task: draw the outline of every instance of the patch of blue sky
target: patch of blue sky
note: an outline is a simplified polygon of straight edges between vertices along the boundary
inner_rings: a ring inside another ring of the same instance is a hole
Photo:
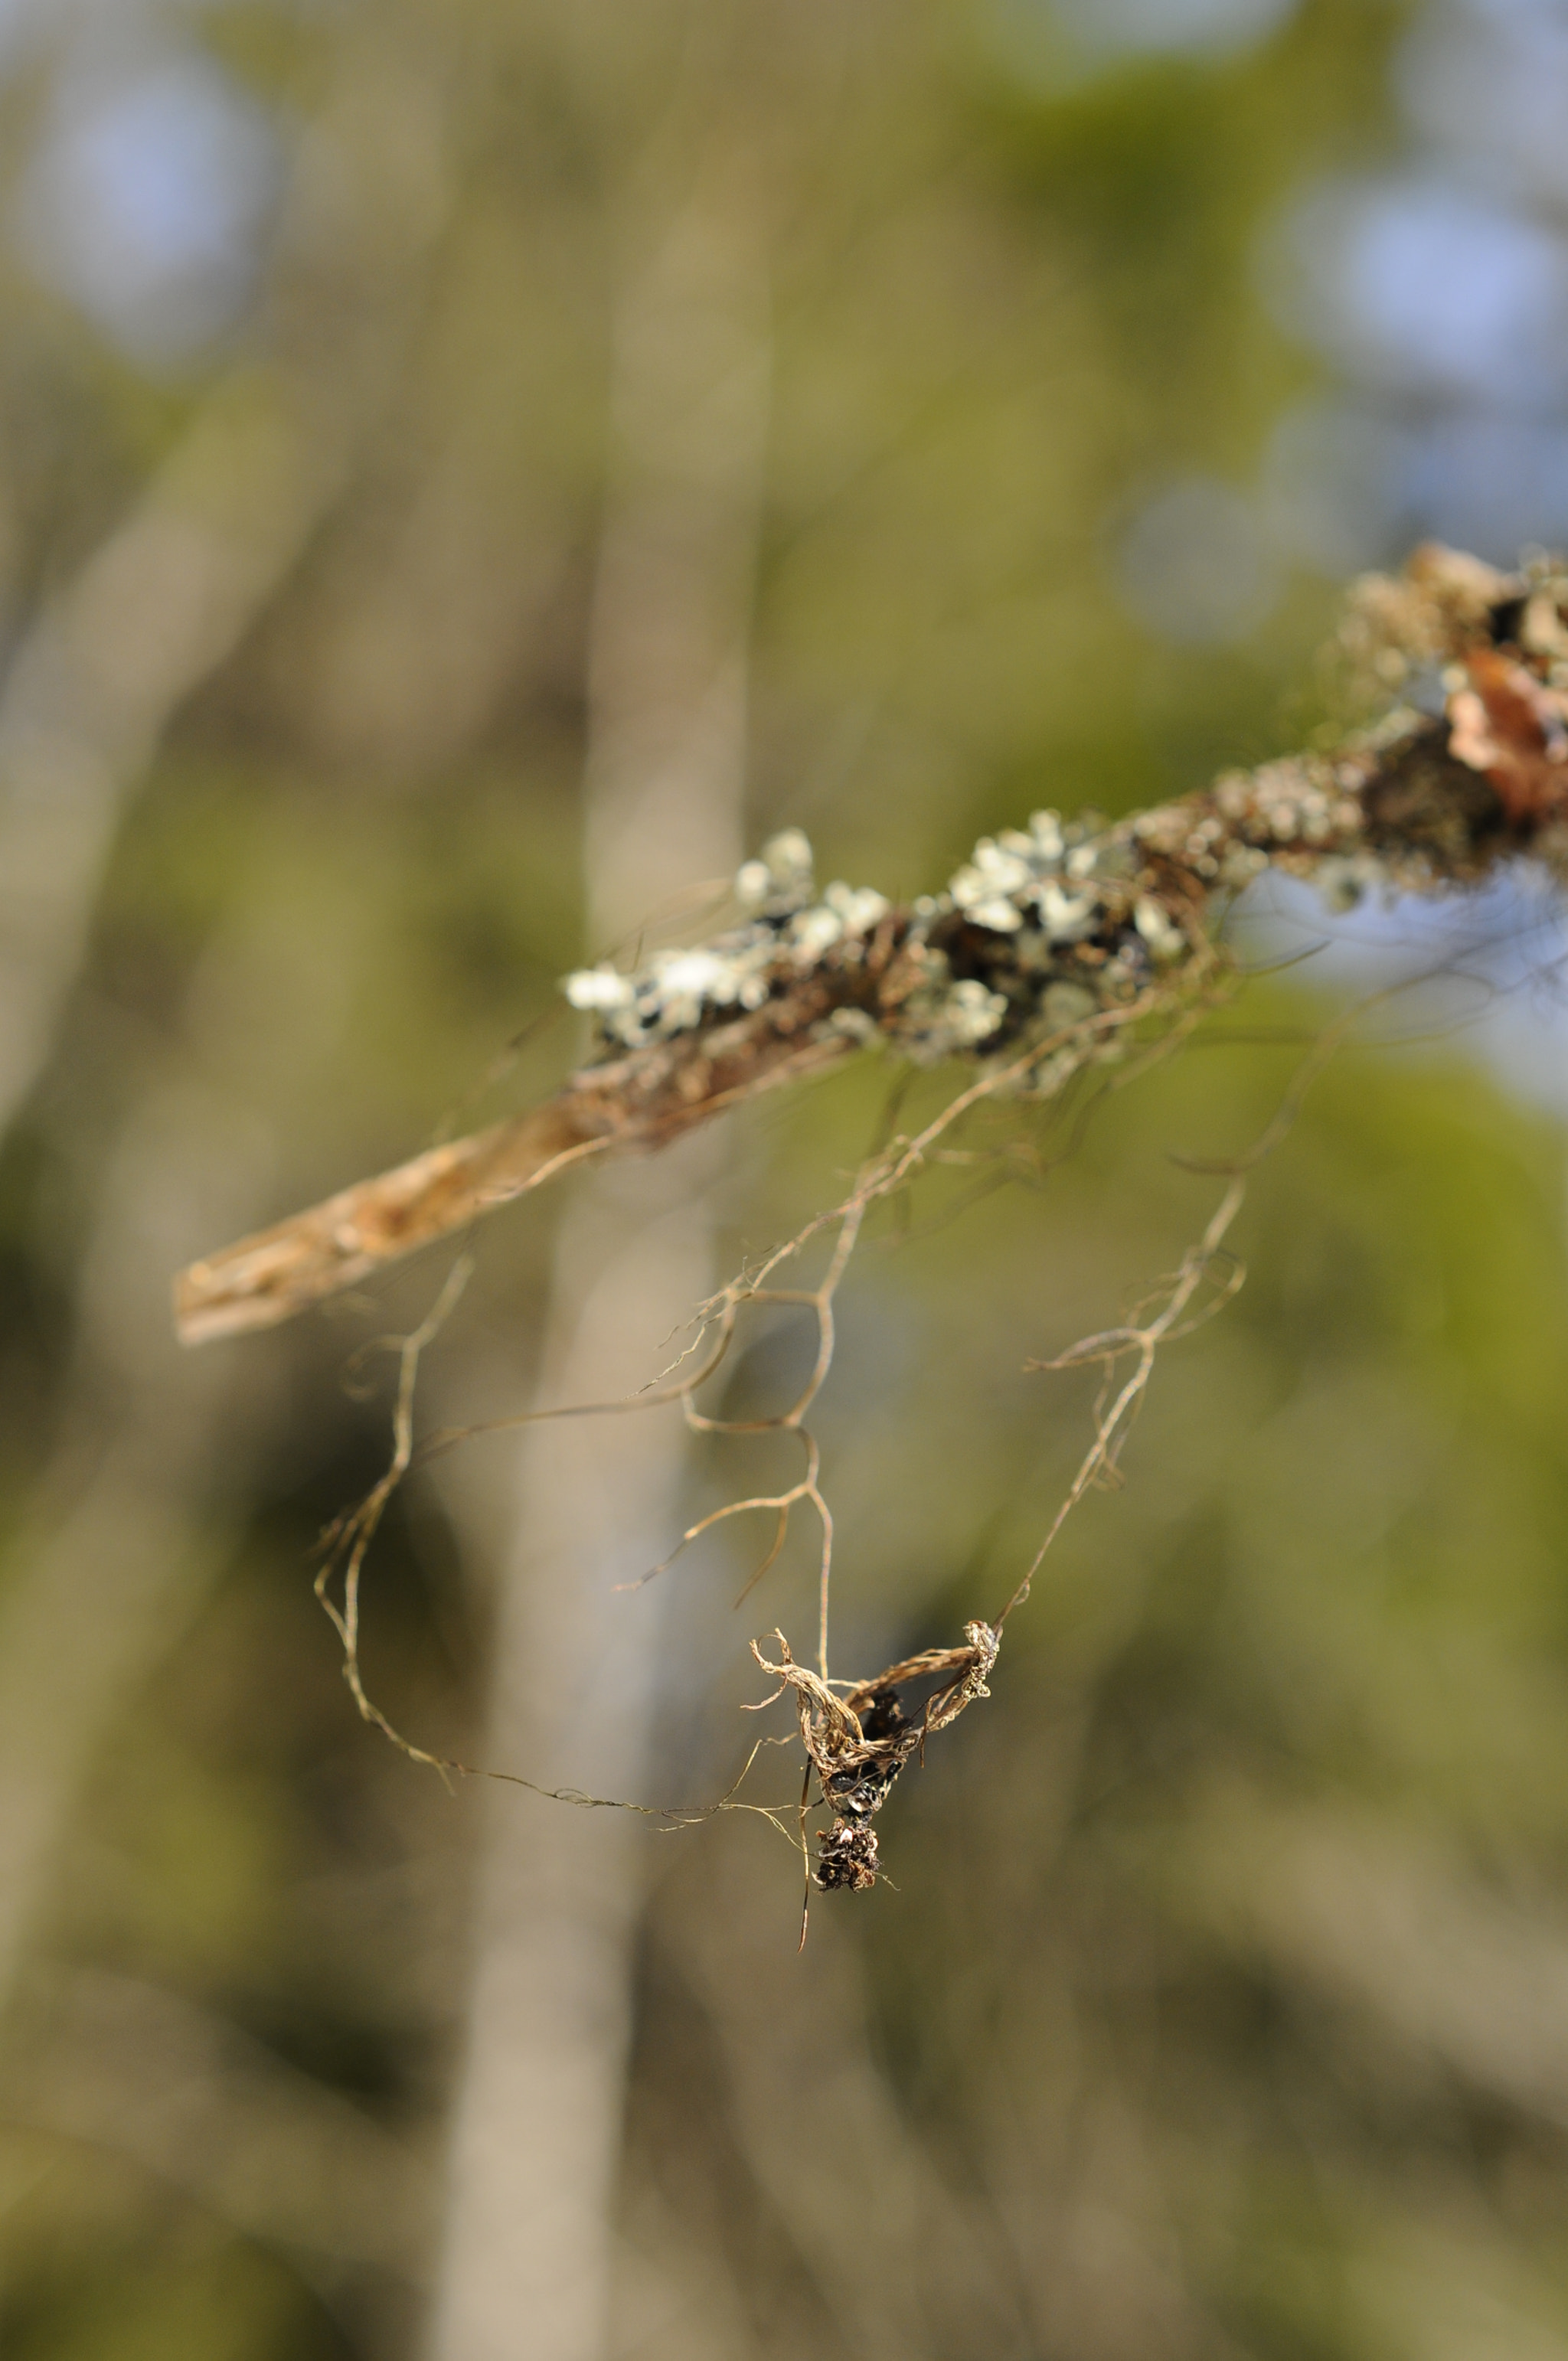
[[[1568,12],[1558,0],[1442,0],[1417,18],[1393,55],[1394,85],[1409,120],[1418,136],[1481,181],[1550,201],[1568,201]]]
[[[1281,555],[1336,580],[1369,567],[1396,565],[1414,541],[1428,536],[1466,548],[1499,566],[1511,567],[1525,546],[1568,544],[1568,421],[1477,408],[1456,409],[1415,418],[1367,396],[1350,392],[1308,397],[1280,415],[1263,459],[1261,509],[1271,540]]]
[[[1560,209],[1568,200],[1568,12],[1564,0],[1433,0],[1415,14],[1391,54],[1392,82],[1411,136],[1405,162],[1379,175],[1321,182],[1300,193],[1265,240],[1260,258],[1264,291],[1282,326],[1324,358],[1339,384],[1298,402],[1280,418],[1261,468],[1263,505],[1280,551],[1331,575],[1394,559],[1414,539],[1431,534],[1510,564],[1523,545],[1568,540],[1568,242]]]
[[[1480,893],[1434,897],[1369,898],[1350,913],[1332,913],[1310,885],[1271,872],[1246,890],[1231,919],[1232,946],[1247,968],[1265,970],[1289,962],[1298,980],[1339,1005],[1364,1003],[1363,1038],[1475,1056],[1519,1095],[1561,1117],[1568,1118],[1568,926],[1561,888],[1541,870],[1519,863]]]
[[[38,144],[22,175],[12,218],[26,259],[137,362],[153,368],[187,362],[234,326],[251,292],[279,184],[279,137],[264,111],[211,59],[192,49],[122,59],[117,71],[97,71],[90,56],[61,73]]]
[[[1561,407],[1568,377],[1568,248],[1551,226],[1513,204],[1429,167],[1387,176],[1322,181],[1299,197],[1265,248],[1264,290],[1285,326],[1319,347],[1345,377],[1392,393],[1547,412]]]

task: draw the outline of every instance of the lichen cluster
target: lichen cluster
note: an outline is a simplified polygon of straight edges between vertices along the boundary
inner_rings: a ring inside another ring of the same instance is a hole
[[[760,857],[744,862],[735,879],[735,896],[747,914],[744,923],[698,948],[662,950],[630,973],[607,961],[567,976],[563,987],[573,1006],[595,1015],[608,1046],[625,1050],[668,1039],[723,1013],[760,1010],[791,975],[811,970],[829,949],[846,939],[865,939],[887,917],[891,906],[882,894],[834,882],[817,897],[812,848],[802,831],[791,828],[770,839]]]
[[[1437,683],[1451,689],[1460,684],[1441,677],[1476,643],[1512,644],[1551,688],[1568,693],[1568,573],[1563,559],[1539,551],[1528,554],[1518,574],[1507,574],[1469,555],[1436,544],[1418,547],[1398,575],[1367,574],[1352,586],[1335,644],[1349,693],[1356,704],[1372,705],[1390,693],[1407,695]]]
[[[916,902],[909,956],[922,969],[922,981],[899,1007],[891,1035],[904,1053],[924,1061],[956,1054],[1009,1050],[1036,1032],[1045,1038],[1137,999],[1156,973],[1182,962],[1193,948],[1192,935],[1145,877],[1137,849],[1124,829],[1109,829],[1091,813],[1065,824],[1057,811],[1035,813],[1027,828],[981,839],[942,895]]]
[[[1310,878],[1333,908],[1349,908],[1367,894],[1394,883],[1389,864],[1369,844],[1361,794],[1367,774],[1366,752],[1334,758],[1308,754],[1281,758],[1253,770],[1223,774],[1207,796],[1157,808],[1127,822],[1125,832],[1143,856],[1178,866],[1208,891],[1239,892],[1271,865]],[[1399,715],[1398,735],[1409,736],[1411,717]]]
[[[921,1064],[1012,1047],[1032,1027],[1058,1033],[1107,1007],[1131,1003],[1156,972],[1186,957],[1191,939],[1160,897],[1139,883],[1139,849],[1126,832],[1040,810],[1026,828],[981,839],[944,891],[899,912],[878,892],[834,882],[817,894],[810,843],[797,829],[781,832],[739,871],[734,889],[745,920],[699,948],[662,950],[630,972],[607,962],[568,975],[563,988],[573,1005],[597,1017],[604,1056],[663,1041],[782,998],[831,952],[846,978],[854,976],[857,947],[893,953],[871,1008],[846,997],[817,1023],[869,1040],[879,1037]]]

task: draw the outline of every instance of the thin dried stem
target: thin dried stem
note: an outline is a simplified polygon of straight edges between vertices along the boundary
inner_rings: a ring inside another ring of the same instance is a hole
[[[1182,1318],[1201,1285],[1212,1276],[1224,1237],[1244,1202],[1247,1179],[1239,1172],[1232,1180],[1197,1246],[1183,1258],[1154,1318],[1085,1338],[1051,1360],[1028,1363],[1033,1371],[1055,1371],[1094,1362],[1102,1363],[1106,1379],[1096,1410],[1095,1434],[1042,1542],[992,1627],[1000,1633],[1013,1611],[1028,1598],[1036,1576],[1070,1514],[1091,1488],[1114,1474],[1122,1444],[1148,1385],[1160,1345],[1189,1333],[1199,1323]],[[1227,1257],[1216,1297],[1202,1316],[1211,1316],[1245,1284],[1245,1265]],[[1130,1354],[1135,1366],[1120,1385],[1114,1385],[1116,1371]]]

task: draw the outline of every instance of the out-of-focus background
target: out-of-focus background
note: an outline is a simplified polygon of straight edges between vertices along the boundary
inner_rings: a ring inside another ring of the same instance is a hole
[[[1314,1027],[1403,958],[1448,963],[1442,992],[1388,1005],[1321,1079],[1242,1216],[1245,1293],[1161,1364],[1117,1494],[1090,1499],[1014,1624],[992,1686],[883,1816],[891,1889],[819,1899],[797,1957],[798,1861],[763,1819],[730,1814],[681,1832],[417,1768],[357,1719],[312,1587],[314,1538],[385,1463],[395,1334],[428,1312],[451,1256],[276,1334],[179,1354],[166,1304],[178,1263],[553,1084],[581,1047],[555,980],[656,919],[678,936],[741,851],[798,823],[832,874],[902,895],[936,888],[978,834],[1047,804],[1123,811],[1298,741],[1321,713],[1313,657],[1343,577],[1434,533],[1500,558],[1568,534],[1568,9],[1524,0],[2,0],[0,27],[0,2345],[10,2361],[1547,2361],[1568,2353],[1568,1283],[1552,916],[1523,893],[1491,896],[1459,945],[1396,910],[1351,928],[1277,898],[1237,938],[1264,975],[1181,1059],[1110,1099],[1039,1187],[967,1196],[953,1168],[854,1264],[818,1425],[839,1525],[837,1669],[863,1674],[1000,1603],[1082,1449],[1092,1385],[1023,1368],[1116,1318],[1202,1228],[1220,1184],[1190,1169],[1257,1136]],[[808,1534],[736,1613],[751,1536],[731,1528],[642,1592],[616,1592],[694,1515],[796,1467],[781,1445],[687,1445],[674,1411],[470,1442],[399,1495],[367,1569],[364,1663],[376,1698],[423,1746],[595,1794],[667,1804],[720,1795],[755,1733],[751,1631],[812,1632]],[[832,1197],[890,1114],[894,1076],[872,1061],[666,1159],[499,1215],[421,1378],[427,1427],[636,1387],[669,1360],[693,1302]],[[754,1324],[715,1408],[762,1415],[798,1382],[806,1339],[784,1319]],[[794,1758],[764,1755],[745,1794],[787,1799]]]

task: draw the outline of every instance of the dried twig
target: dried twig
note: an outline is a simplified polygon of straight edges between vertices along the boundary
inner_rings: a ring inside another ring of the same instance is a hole
[[[477,1137],[437,1148],[189,1268],[175,1284],[178,1333],[190,1344],[277,1322],[592,1156],[657,1148],[725,1106],[876,1043],[928,1062],[950,1056],[1015,1070],[1014,1087],[1048,1096],[1096,1053],[1095,1019],[1120,1025],[1134,1004],[1178,1014],[1231,894],[1266,865],[1310,877],[1340,899],[1379,886],[1422,892],[1476,884],[1504,858],[1526,851],[1568,871],[1568,578],[1544,562],[1513,577],[1447,551],[1425,549],[1398,582],[1373,577],[1355,595],[1341,646],[1384,697],[1425,668],[1440,676],[1442,712],[1400,706],[1335,751],[1284,758],[1107,829],[1037,814],[1028,829],[983,840],[944,894],[899,909],[874,892],[831,885],[817,898],[806,840],[786,830],[736,881],[745,923],[696,950],[663,952],[630,976],[605,966],[568,979],[568,996],[600,1018],[599,1056],[543,1106]]]
[[[1185,1257],[1154,1317],[1080,1340],[1053,1359],[1026,1364],[1031,1370],[1051,1372],[1098,1362],[1103,1370],[1103,1384],[1095,1406],[1094,1437],[1040,1545],[994,1622],[998,1635],[1014,1609],[1025,1602],[1046,1556],[1072,1511],[1089,1490],[1116,1477],[1121,1449],[1147,1387],[1160,1345],[1189,1333],[1221,1308],[1245,1284],[1245,1266],[1233,1257],[1223,1257],[1223,1240],[1245,1200],[1245,1173],[1235,1174],[1199,1245]],[[1185,1316],[1201,1286],[1218,1273],[1217,1292],[1195,1316]],[[1130,1355],[1134,1360],[1130,1373],[1117,1385],[1117,1370]]]

